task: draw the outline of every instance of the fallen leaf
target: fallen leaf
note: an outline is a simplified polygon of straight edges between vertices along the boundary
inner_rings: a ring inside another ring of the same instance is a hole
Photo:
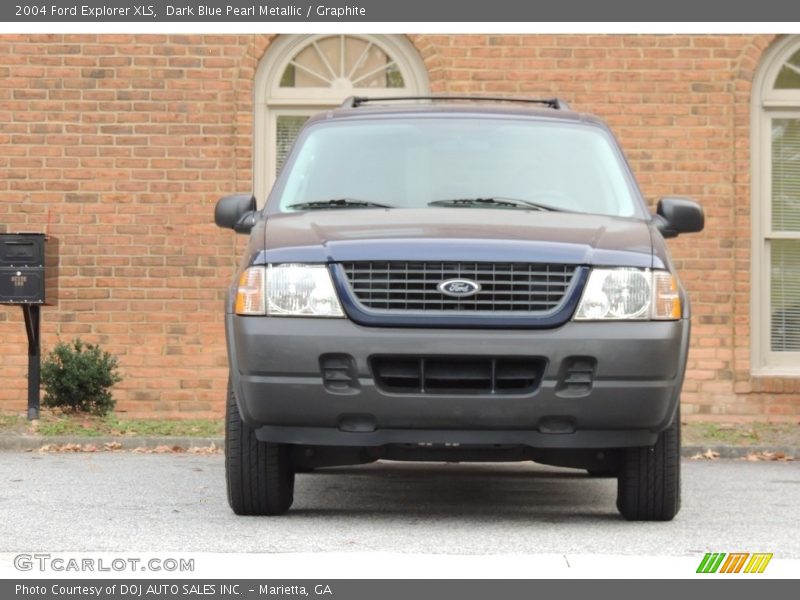
[[[104,448],[106,451],[110,451],[119,450],[122,448],[122,444],[120,442],[114,441],[112,442],[107,442],[104,444]]]
[[[707,449],[703,454],[704,459],[713,460],[719,459],[720,455],[719,453],[710,449]]]
[[[793,456],[789,456],[782,452],[777,452],[766,451],[758,453],[747,454],[746,459],[753,462],[760,461],[765,461],[788,462],[795,460]]]
[[[191,454],[202,455],[210,455],[219,453],[220,449],[212,442],[211,445],[203,447],[195,446],[188,448],[187,452]]]
[[[82,451],[91,453],[96,452],[98,451],[97,447],[93,444],[86,444],[82,447]]]

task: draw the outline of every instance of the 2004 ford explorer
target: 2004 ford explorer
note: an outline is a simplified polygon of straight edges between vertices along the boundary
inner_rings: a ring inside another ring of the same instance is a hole
[[[703,229],[704,211],[690,199],[661,198],[655,215],[650,213],[610,128],[593,116],[573,112],[560,100],[450,97],[355,99],[307,121],[262,209],[250,194],[222,197],[214,210],[216,224],[249,235],[249,243],[229,291],[225,314],[230,373],[226,428],[226,467],[229,503],[236,514],[283,514],[292,504],[295,473],[327,466],[363,463],[376,460],[489,461],[526,460],[577,468],[618,479],[617,508],[629,520],[671,520],[680,508],[680,395],[689,343],[690,307],[664,239]]]

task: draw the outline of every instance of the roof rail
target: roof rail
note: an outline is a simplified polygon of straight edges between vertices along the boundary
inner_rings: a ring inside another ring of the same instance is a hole
[[[476,95],[472,96],[441,95],[437,96],[410,96],[376,97],[352,96],[345,99],[340,108],[356,108],[368,103],[377,103],[414,100],[447,101],[455,100],[462,101],[518,102],[516,103],[540,104],[558,110],[569,110],[569,106],[564,100],[557,98],[527,98],[480,96]]]

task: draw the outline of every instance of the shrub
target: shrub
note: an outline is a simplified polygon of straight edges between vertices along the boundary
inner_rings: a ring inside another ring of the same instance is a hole
[[[100,349],[98,345],[87,344],[76,338],[72,343],[59,342],[43,362],[41,369],[41,380],[45,391],[44,406],[59,408],[66,412],[85,412],[104,416],[113,410],[115,402],[109,389],[122,379],[117,372],[118,361],[114,356]]]

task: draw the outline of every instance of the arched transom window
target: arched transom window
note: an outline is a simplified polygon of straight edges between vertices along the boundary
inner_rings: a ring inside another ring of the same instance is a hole
[[[800,376],[800,36],[790,36],[780,40],[767,52],[755,80],[753,110],[753,260],[752,329],[754,371],[769,374]]]
[[[428,94],[429,86],[426,70],[416,49],[402,36],[382,35],[324,35],[288,35],[278,37],[271,45],[261,62],[256,77],[256,110],[255,117],[254,186],[259,203],[263,203],[300,129],[308,118],[315,113],[338,106],[347,97],[353,95],[379,96]]]
[[[374,41],[366,38],[343,35],[334,35],[313,40],[290,59],[283,72],[279,84],[280,88],[329,88],[348,91],[359,88],[379,89],[384,88],[405,88],[405,82],[396,60]]]

